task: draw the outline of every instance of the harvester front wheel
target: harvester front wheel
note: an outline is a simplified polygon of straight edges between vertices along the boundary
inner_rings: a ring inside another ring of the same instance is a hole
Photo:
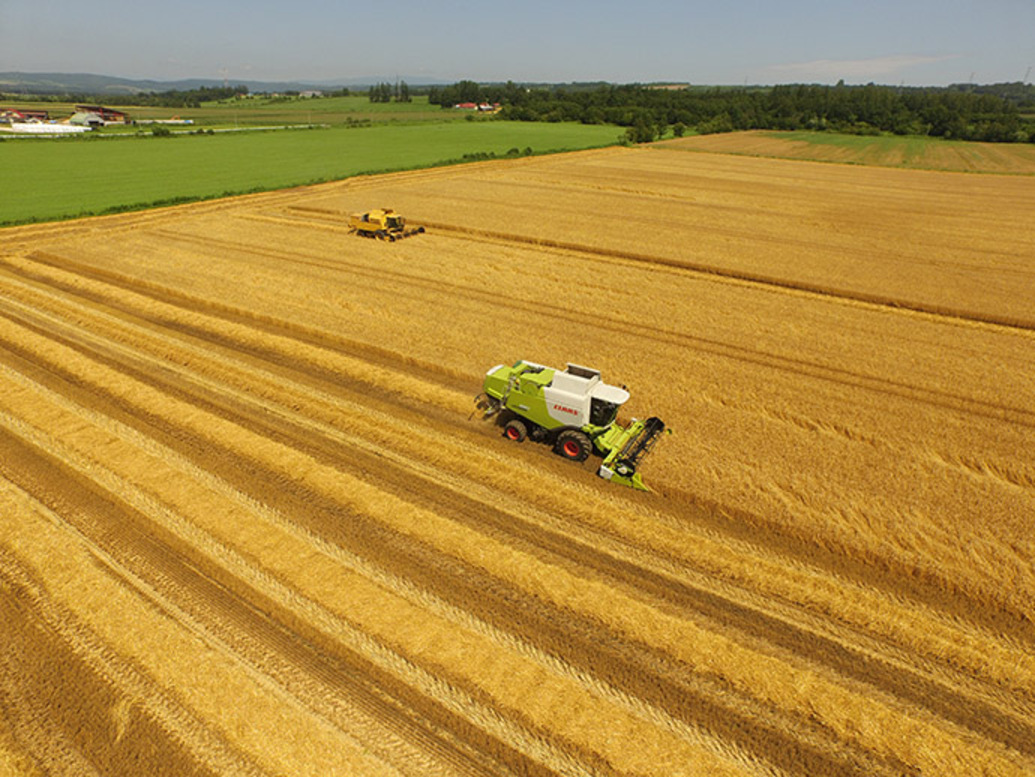
[[[504,428],[504,435],[510,440],[516,442],[523,442],[527,436],[527,427],[522,421],[514,419],[507,422]]]
[[[579,431],[570,429],[562,432],[557,439],[555,449],[558,454],[567,459],[578,462],[584,461],[591,452],[592,444],[588,436]]]

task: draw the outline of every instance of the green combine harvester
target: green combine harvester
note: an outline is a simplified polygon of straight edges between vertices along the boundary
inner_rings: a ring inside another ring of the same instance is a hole
[[[506,438],[520,443],[527,438],[552,445],[556,453],[572,461],[583,462],[595,448],[604,458],[597,474],[605,480],[649,492],[637,470],[641,461],[666,431],[665,424],[657,417],[633,421],[624,429],[616,420],[618,410],[629,398],[628,390],[602,382],[599,371],[570,363],[561,371],[519,359],[513,366],[498,365],[487,371],[482,392],[476,399],[477,406],[487,418],[495,417]]]

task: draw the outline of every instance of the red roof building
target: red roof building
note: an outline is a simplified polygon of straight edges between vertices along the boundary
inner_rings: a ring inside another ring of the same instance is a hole
[[[95,105],[76,105],[77,112],[97,114],[105,122],[128,123],[128,114],[117,110]]]

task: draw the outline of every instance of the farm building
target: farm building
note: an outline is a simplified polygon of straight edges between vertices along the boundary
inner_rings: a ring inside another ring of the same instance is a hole
[[[473,110],[481,112],[494,112],[498,111],[500,107],[500,103],[483,103],[466,102],[462,103],[458,103],[453,106],[455,109],[468,110]]]
[[[78,111],[69,120],[70,124],[90,127],[103,126],[105,123],[100,114],[92,112]]]
[[[129,118],[126,113],[113,109],[97,105],[76,105],[77,114],[94,114],[98,116],[102,123],[129,123]]]
[[[13,109],[2,109],[0,112],[0,122],[9,123],[35,121],[49,121],[49,112],[37,110]]]

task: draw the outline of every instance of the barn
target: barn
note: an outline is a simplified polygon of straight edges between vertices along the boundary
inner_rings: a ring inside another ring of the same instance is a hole
[[[93,114],[99,117],[102,123],[129,123],[129,118],[126,113],[113,109],[98,105],[76,105],[76,115],[81,114]]]

